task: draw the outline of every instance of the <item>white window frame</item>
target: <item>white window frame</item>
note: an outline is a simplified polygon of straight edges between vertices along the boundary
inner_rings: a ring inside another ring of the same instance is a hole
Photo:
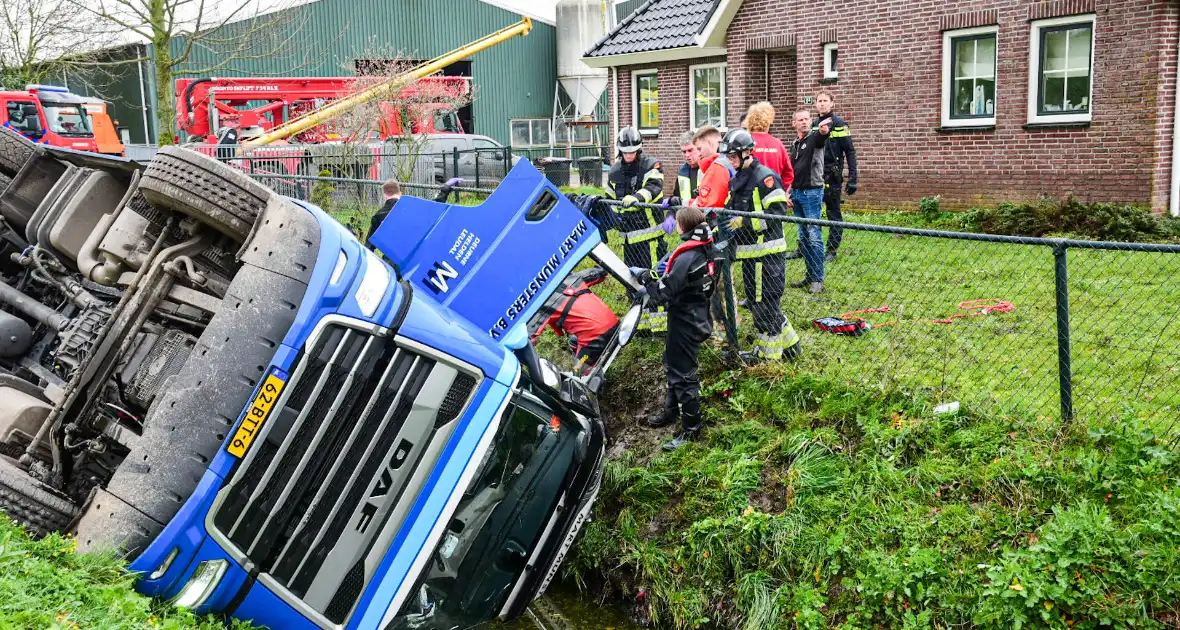
[[[999,65],[1000,49],[997,24],[989,26],[945,31],[943,33],[943,54],[942,58],[943,74],[941,101],[941,120],[943,128],[956,127],[978,127],[995,126],[1001,85],[999,78]],[[953,90],[954,69],[952,65],[953,54],[952,45],[953,40],[957,38],[974,36],[991,34],[996,36],[995,93],[992,115],[987,117],[957,118],[951,118],[951,101]]]
[[[838,66],[833,69],[833,65],[831,60],[833,53],[838,53],[838,43],[832,42],[823,44],[823,79],[838,79],[839,73]],[[837,55],[837,65],[839,60]]]
[[[553,125],[551,119],[535,118],[514,118],[510,120],[509,138],[510,142],[509,146],[515,148],[540,148],[553,146]],[[515,144],[512,127],[513,123],[519,122],[527,122],[529,131],[529,143],[526,145],[521,145]],[[549,128],[549,142],[539,144],[535,142],[533,134],[533,122],[545,121]]]
[[[641,135],[650,136],[655,136],[659,134],[659,129],[658,125],[653,128],[644,128],[639,126],[639,115],[640,95],[638,87],[638,81],[640,76],[656,76],[658,86],[659,74],[656,68],[631,71],[632,93],[632,123]],[[658,95],[655,102],[658,113],[659,102]]]
[[[700,126],[695,117],[695,99],[696,95],[695,82],[695,71],[700,70],[705,70],[717,68],[721,69],[721,123],[720,127],[724,127],[727,120],[728,110],[728,75],[726,62],[719,62],[706,64],[690,65],[688,69],[690,129],[696,129]]]
[[[1097,41],[1096,14],[1085,14],[1072,16],[1033,21],[1030,28],[1028,104],[1028,124],[1079,123],[1087,123],[1091,121],[1095,106],[1094,99],[1094,86],[1096,78],[1095,55]],[[1038,114],[1038,99],[1041,75],[1040,67],[1041,49],[1041,33],[1044,28],[1089,24],[1091,31],[1090,54],[1090,89],[1088,111],[1084,113]]]

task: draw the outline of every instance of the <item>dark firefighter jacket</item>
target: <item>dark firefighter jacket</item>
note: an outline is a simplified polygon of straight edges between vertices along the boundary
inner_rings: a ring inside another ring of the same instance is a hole
[[[647,285],[648,293],[653,303],[667,307],[669,336],[685,334],[700,339],[706,338],[713,331],[709,315],[709,301],[714,289],[715,274],[714,251],[712,233],[707,223],[703,223],[691,232],[681,237],[683,241],[669,256],[665,273],[657,280],[651,280]]]
[[[730,182],[729,209],[744,212],[785,215],[790,213],[786,206],[787,194],[777,173],[754,159],[750,165],[737,173]],[[739,228],[734,231],[733,241],[736,245],[736,256],[738,260],[759,258],[773,254],[779,254],[787,251],[782,222],[757,218],[744,217]]]
[[[813,120],[812,131],[818,133],[818,123],[820,119],[830,117],[831,123],[829,135],[825,150],[824,179],[827,184],[834,184],[842,182],[845,163],[848,167],[848,183],[856,189],[858,182],[858,166],[856,153],[849,127],[846,121],[834,113]]]

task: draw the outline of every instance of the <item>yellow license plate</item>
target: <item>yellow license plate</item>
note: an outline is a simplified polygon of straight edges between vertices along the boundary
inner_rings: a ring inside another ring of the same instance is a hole
[[[285,376],[276,370],[268,375],[233,438],[227,447],[229,453],[239,458],[244,456],[268,417],[280,394],[285,384]]]

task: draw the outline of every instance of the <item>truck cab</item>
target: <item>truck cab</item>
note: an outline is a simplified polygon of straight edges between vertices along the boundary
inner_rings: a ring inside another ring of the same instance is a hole
[[[150,165],[43,147],[33,149],[0,197],[0,246],[17,255],[0,268],[0,328],[14,333],[0,354],[0,506],[37,535],[58,530],[76,534],[80,550],[119,549],[130,558],[140,591],[200,612],[222,613],[273,628],[457,628],[516,616],[545,589],[590,513],[602,479],[605,438],[594,391],[602,375],[565,375],[537,357],[528,342],[527,323],[570,270],[590,257],[636,289],[622,262],[604,246],[595,222],[524,161],[480,207],[463,207],[406,198],[397,207],[404,220],[382,224],[367,250],[348,230],[311,204],[280,197],[230,167],[180,147],[163,148]],[[640,315],[637,305],[627,315],[615,345],[625,344]]]
[[[30,84],[25,91],[0,91],[0,125],[20,133],[30,140],[38,143],[84,151],[99,151],[89,115],[84,106],[85,100],[63,88]]]

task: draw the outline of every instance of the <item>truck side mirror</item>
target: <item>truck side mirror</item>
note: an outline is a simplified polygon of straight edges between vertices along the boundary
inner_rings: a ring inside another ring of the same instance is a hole
[[[637,304],[632,306],[620,321],[618,335],[620,345],[626,345],[636,330],[640,322],[644,304]]]

